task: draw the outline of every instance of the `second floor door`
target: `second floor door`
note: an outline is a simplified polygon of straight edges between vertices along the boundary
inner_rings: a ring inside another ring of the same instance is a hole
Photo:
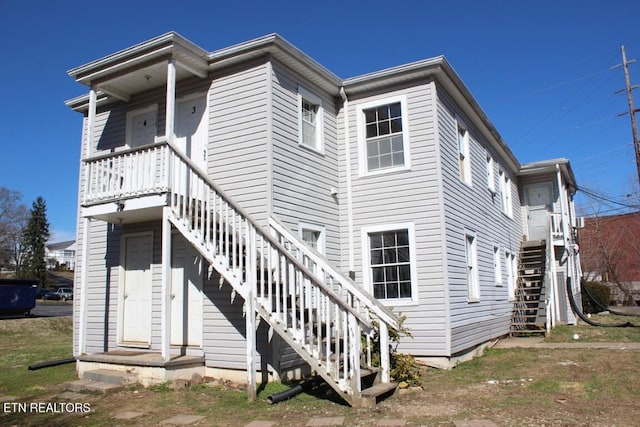
[[[208,123],[206,111],[206,99],[204,95],[203,96],[191,97],[180,100],[177,105],[176,128],[176,145],[205,172],[207,171],[207,151],[208,129]]]
[[[552,188],[549,183],[525,185],[524,189],[527,212],[528,236],[529,240],[544,240],[549,238],[548,221],[549,217],[549,213],[553,211],[553,201]]]

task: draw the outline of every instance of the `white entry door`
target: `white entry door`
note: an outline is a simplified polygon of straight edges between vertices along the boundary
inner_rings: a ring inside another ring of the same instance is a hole
[[[550,184],[545,183],[543,184],[534,184],[525,186],[525,201],[527,208],[528,222],[528,234],[529,240],[541,240],[548,239],[548,219],[549,213],[553,211],[553,202],[552,189]]]
[[[206,108],[206,98],[202,96],[181,101],[177,105],[176,132],[176,145],[192,160],[206,173],[207,148],[208,132]]]
[[[151,267],[152,259],[152,244],[153,240],[151,234],[128,236],[123,237],[124,258],[123,269],[124,275],[121,294],[122,312],[122,318],[121,341],[125,344],[129,343],[146,345],[150,343],[152,281]]]
[[[171,345],[201,347],[202,343],[203,301],[203,263],[201,255],[180,235],[174,235],[173,240],[171,291]]]

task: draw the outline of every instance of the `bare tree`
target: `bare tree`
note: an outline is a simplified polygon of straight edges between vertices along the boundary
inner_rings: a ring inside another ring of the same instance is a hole
[[[623,304],[635,304],[632,282],[640,276],[640,212],[624,214],[609,216],[595,216],[586,219],[585,228],[580,231],[580,241],[581,257],[584,279],[590,281],[600,281],[613,284],[623,296]]]
[[[8,189],[4,187],[0,187],[0,266],[6,268],[10,266],[14,268],[20,264],[23,255],[22,234],[28,220],[29,214],[26,206],[21,202],[22,196],[19,192]]]

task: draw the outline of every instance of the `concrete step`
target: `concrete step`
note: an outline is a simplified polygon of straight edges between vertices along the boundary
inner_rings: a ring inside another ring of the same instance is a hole
[[[105,394],[113,393],[124,389],[124,386],[97,381],[85,379],[81,379],[79,380],[71,381],[64,383],[63,388],[68,391],[81,392],[96,392],[100,393]]]
[[[104,369],[93,370],[84,372],[83,379],[107,383],[117,385],[129,385],[137,383],[137,376],[126,372]]]

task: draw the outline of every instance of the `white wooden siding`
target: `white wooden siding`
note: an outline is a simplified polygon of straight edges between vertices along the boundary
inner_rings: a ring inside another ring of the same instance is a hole
[[[517,255],[522,234],[520,212],[517,206],[513,206],[513,217],[503,214],[499,195],[493,196],[487,187],[486,158],[487,151],[493,158],[496,167],[502,167],[511,180],[512,202],[519,200],[514,173],[506,168],[505,163],[473,127],[469,127],[472,182],[470,186],[460,180],[455,117],[460,116],[467,124],[472,122],[465,118],[449,99],[446,93],[438,87],[438,122],[440,141],[442,172],[442,184],[444,191],[444,207],[446,226],[446,244],[451,336],[450,354],[454,354],[501,335],[508,333],[512,304],[509,300],[507,286],[496,286],[493,259],[493,247],[499,245],[503,257],[505,249]],[[465,229],[476,233],[480,292],[480,302],[469,302],[466,279],[464,236]],[[502,275],[506,278],[506,266],[502,263]]]
[[[209,97],[209,118],[208,173],[225,192],[260,223],[266,224],[267,213],[265,209],[269,195],[268,190],[267,154],[267,68],[264,63],[216,76],[212,82]]]
[[[301,222],[324,226],[326,231],[325,254],[331,262],[339,263],[340,257],[338,228],[339,210],[338,203],[331,194],[331,189],[338,187],[337,139],[335,100],[293,74],[277,62],[273,62],[272,91],[272,136],[273,140],[272,155],[272,171],[273,211],[295,234]],[[303,86],[321,98],[324,110],[323,121],[324,151],[320,153],[300,145],[298,137],[298,109],[297,96],[298,84]]]
[[[405,326],[411,330],[413,338],[403,340],[398,350],[416,355],[447,356],[447,345],[445,291],[443,280],[441,228],[443,218],[439,202],[440,195],[435,128],[435,106],[433,102],[433,82],[380,95],[349,100],[349,124],[350,158],[346,159],[346,151],[341,149],[340,158],[341,170],[340,179],[341,192],[346,194],[346,167],[350,168],[352,178],[355,269],[357,283],[363,283],[363,274],[369,274],[362,260],[368,258],[362,252],[361,228],[394,223],[412,222],[415,227],[416,255],[417,287],[417,303],[399,306],[389,302],[396,312],[406,315]],[[408,116],[405,122],[409,127],[410,141],[404,141],[406,149],[410,150],[411,168],[403,171],[359,177],[356,109],[358,104],[398,95],[406,95]],[[341,228],[344,259],[348,253],[348,227]],[[341,210],[342,222],[347,221],[346,200],[340,204],[346,206]],[[341,141],[346,140],[340,117]]]

